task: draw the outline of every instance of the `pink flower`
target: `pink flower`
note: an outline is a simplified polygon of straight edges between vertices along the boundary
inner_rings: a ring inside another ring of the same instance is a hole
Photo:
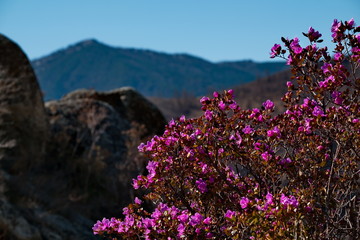
[[[324,146],[320,145],[318,147],[317,145],[317,150],[320,151],[324,149]]]
[[[341,92],[337,91],[334,91],[331,96],[334,98],[334,103],[340,105],[342,104],[343,100],[341,97]]]
[[[213,91],[213,94],[214,98],[218,98],[219,97],[219,93],[215,91],[214,93]]]
[[[249,116],[249,118],[253,118],[259,114],[260,112],[261,111],[257,108],[253,108],[252,111],[252,112]]]
[[[183,223],[187,223],[188,219],[189,219],[189,215],[185,212],[182,213],[182,214],[177,217],[180,222]]]
[[[286,195],[282,194],[280,198],[280,203],[286,207],[290,205],[296,208],[297,206],[298,208],[299,204],[297,200],[294,196],[287,197]]]
[[[244,197],[242,197],[240,201],[241,208],[243,209],[247,208],[248,205],[250,201],[248,198]]]
[[[179,224],[177,229],[178,233],[178,237],[181,238],[185,236],[184,233],[185,235],[185,225],[183,224]]]
[[[340,26],[341,26],[341,22],[337,22],[339,21],[336,19],[334,19],[331,29],[332,34],[333,33],[332,37],[335,37],[337,32],[338,31]]]
[[[180,122],[185,122],[186,118],[183,114],[179,119]]]
[[[246,125],[244,129],[242,130],[244,134],[250,134],[254,132],[253,127],[252,129],[250,125]]]
[[[208,217],[204,219],[203,223],[209,225],[207,224],[211,224],[212,220],[210,217]]]
[[[142,201],[137,197],[135,197],[134,201],[136,204],[141,205],[142,203]]]
[[[207,233],[206,233],[205,237],[209,239],[214,237],[214,234],[210,232],[209,232]]]
[[[204,96],[204,98],[203,96],[200,100],[200,102],[202,105],[206,105],[206,103],[207,103],[211,100],[209,98]]]
[[[102,221],[100,221],[98,220],[95,225],[94,225],[92,229],[94,233],[94,234],[98,234],[107,230],[107,227],[108,229],[110,225],[110,221],[109,219],[103,218]]]
[[[156,174],[156,169],[159,163],[154,161],[149,161],[147,167],[146,165],[146,169],[147,169],[149,173],[148,176],[149,178],[153,178]]]
[[[152,218],[156,220],[160,218],[162,215],[161,211],[157,208],[156,208],[151,215]]]
[[[339,42],[345,38],[344,32],[345,30],[343,23],[340,20],[340,22],[336,19],[335,19],[332,25],[331,30],[334,43],[335,42]],[[349,29],[351,28],[347,23],[346,27]]]
[[[335,82],[335,77],[332,75],[326,78],[326,80],[330,82]]]
[[[236,212],[235,211],[227,210],[227,211],[224,216],[226,217],[224,218],[228,218],[232,219],[236,214]]]
[[[235,103],[233,103],[229,105],[230,109],[236,110],[238,107],[239,106]]]
[[[276,137],[280,138],[281,137],[281,133],[279,128],[276,126],[275,125],[274,129],[270,130],[267,131],[267,136],[270,137]]]
[[[273,195],[271,193],[267,193],[266,198],[266,204],[269,205],[273,204]]]
[[[223,101],[219,101],[221,102],[218,104],[219,109],[224,110],[226,109],[226,105]]]
[[[293,161],[289,158],[286,158],[279,161],[280,166],[281,165],[285,165],[290,163]]]
[[[280,198],[280,202],[283,206],[284,205],[288,204],[289,199],[286,195],[282,194]]]
[[[264,161],[269,161],[271,158],[272,157],[271,154],[270,155],[267,151],[263,153],[262,152],[261,156]]]
[[[329,86],[329,83],[331,83],[335,82],[335,79],[333,75],[330,76],[323,81],[319,82],[319,86],[322,88],[325,88]]]
[[[291,65],[293,62],[292,56],[290,55],[289,55],[286,63],[287,65]]]
[[[133,179],[132,181],[133,181],[132,185],[134,188],[135,189],[139,189],[140,186],[137,179]]]
[[[295,38],[291,41],[290,46],[290,47],[295,54],[300,54],[302,51],[303,50],[299,44],[299,39],[297,38]]]
[[[336,54],[335,52],[334,59],[336,61],[340,61],[343,56],[342,53],[338,52]]]
[[[347,20],[347,25],[350,29],[351,28],[353,27],[355,23],[353,18],[351,18],[348,22]]]
[[[299,204],[297,200],[294,196],[291,196],[289,199],[289,204],[296,208],[300,205]]]
[[[206,182],[200,178],[200,179],[195,182],[197,183],[195,183],[197,187],[201,193],[204,193],[208,191]]]
[[[224,149],[222,148],[221,147],[218,151],[218,155],[222,155],[220,154],[224,153]]]
[[[280,54],[281,49],[281,45],[277,44],[273,44],[275,45],[271,48],[270,57],[273,58]]]
[[[268,109],[272,110],[274,108],[274,104],[271,100],[267,100],[263,103],[263,107],[268,110]]]
[[[210,121],[212,119],[213,115],[213,113],[211,111],[207,110],[206,110],[204,114],[206,119]]]
[[[189,223],[191,226],[195,226],[201,223],[203,219],[203,216],[199,213],[195,213],[194,215],[190,217],[190,219]]]
[[[202,173],[206,173],[205,174],[209,172],[209,170],[208,165],[202,162],[200,162],[199,165],[201,166],[202,172]]]
[[[332,69],[332,64],[328,63],[325,62],[323,66],[320,68],[322,69],[324,74],[329,73],[330,73],[330,69]]]
[[[313,42],[314,41],[318,40],[322,35],[323,34],[321,34],[317,31],[315,31],[311,26],[308,31],[308,36],[309,40]]]
[[[313,112],[312,111],[313,116],[317,117],[318,116],[324,116],[324,113],[322,109],[320,108],[322,107],[316,106],[315,105]]]
[[[236,131],[235,135],[232,134],[229,138],[229,140],[234,140],[238,146],[240,146],[242,142],[242,138],[240,134],[237,132]]]
[[[196,129],[195,131],[195,135],[197,135],[197,136],[202,134],[202,131],[200,129]]]
[[[154,226],[155,225],[155,221],[154,219],[146,218],[142,221],[143,223],[145,228],[150,228]]]
[[[328,86],[328,82],[326,79],[325,81],[321,81],[319,82],[319,86],[322,88],[326,88]]]

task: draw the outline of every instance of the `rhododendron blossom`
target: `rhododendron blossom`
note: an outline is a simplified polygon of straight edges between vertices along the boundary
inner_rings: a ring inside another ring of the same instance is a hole
[[[242,197],[240,201],[241,208],[243,208],[243,209],[247,208],[248,205],[250,201],[248,198],[244,197]]]
[[[257,239],[360,239],[360,199],[359,195],[360,137],[360,81],[359,76],[360,48],[359,28],[352,19],[345,22],[334,20],[331,29],[335,50],[329,53],[327,47],[321,47],[321,34],[311,27],[304,35],[311,43],[301,48],[298,38],[290,39],[282,38],[283,45],[275,44],[271,49],[271,58],[277,57],[286,60],[291,68],[292,78],[285,82],[287,90],[282,99],[285,110],[276,115],[273,102],[267,99],[262,105],[252,109],[241,109],[234,99],[234,91],[213,92],[213,98],[205,97],[200,99],[204,115],[193,119],[181,117],[177,120],[170,120],[162,136],[155,136],[149,141],[140,145],[138,149],[148,160],[145,173],[135,178],[132,183],[137,192],[133,202],[123,209],[123,217],[98,220],[93,227],[94,233],[112,239],[148,240]]]

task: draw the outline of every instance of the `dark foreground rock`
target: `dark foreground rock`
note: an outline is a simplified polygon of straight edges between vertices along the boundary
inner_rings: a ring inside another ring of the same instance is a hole
[[[137,145],[156,134],[162,134],[165,120],[160,111],[134,90],[130,88],[121,88],[107,92],[98,92],[90,90],[79,90],[69,94],[59,101],[54,101],[43,104],[41,93],[29,61],[18,46],[0,34],[0,239],[42,240],[49,239],[98,239],[92,234],[91,228],[95,221],[103,217],[120,216],[123,207],[134,198],[131,188],[131,179],[143,171],[146,161],[137,151]]]
[[[43,159],[45,148],[45,144],[48,133],[48,128],[47,119],[40,89],[33,70],[26,56],[16,44],[0,34],[0,164],[8,171],[15,173],[31,167],[31,165],[40,163]]]

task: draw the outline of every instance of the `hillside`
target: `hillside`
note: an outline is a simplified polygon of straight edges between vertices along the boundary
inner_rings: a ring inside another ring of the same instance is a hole
[[[291,79],[291,75],[290,71],[286,70],[264,77],[263,77],[251,82],[233,87],[235,99],[242,108],[248,109],[250,108],[261,107],[262,103],[268,99],[272,100],[276,105],[275,111],[278,113],[284,110],[281,98],[287,91],[286,82]],[[199,117],[202,113],[199,98],[189,94],[184,93],[184,94],[171,98],[167,98],[153,97],[149,99],[158,106],[168,120],[179,117],[182,115],[189,117]]]
[[[261,77],[286,69],[286,65],[282,62],[258,63],[247,61],[213,63],[187,54],[169,54],[146,50],[123,48],[117,48],[106,45],[95,40],[86,40],[73,45],[42,58],[32,61],[33,66],[46,100],[57,99],[69,92],[81,88],[85,88],[103,91],[125,86],[131,86],[146,96],[172,97],[186,92],[196,96],[200,96],[214,90],[222,89],[249,82]]]

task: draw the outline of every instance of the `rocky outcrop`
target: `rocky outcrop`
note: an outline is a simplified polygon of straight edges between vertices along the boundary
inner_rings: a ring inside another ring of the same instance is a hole
[[[162,129],[166,123],[162,116],[162,114],[155,105],[150,102],[140,94],[130,87],[123,87],[111,91],[105,92],[99,92],[92,90],[81,89],[70,93],[64,96],[62,100],[79,99],[94,99],[100,101],[105,102],[114,107],[117,112],[125,114],[123,117],[127,119],[131,123],[136,123],[142,125],[147,125],[142,137],[147,135],[162,134]]]
[[[58,101],[47,102],[44,107],[40,90],[29,62],[18,46],[4,36],[0,36],[0,239],[18,240],[75,239],[96,239],[90,230],[95,220],[121,214],[121,209],[134,198],[130,181],[145,169],[146,160],[137,151],[137,145],[156,134],[162,134],[165,124],[165,120],[161,112],[132,88],[121,88],[107,92],[98,92],[91,90],[79,90],[69,94]]]
[[[32,167],[32,165],[40,163],[43,159],[45,148],[45,144],[48,134],[48,127],[46,114],[44,108],[41,92],[33,70],[26,56],[16,44],[8,39],[4,36],[0,34],[0,166],[12,173],[19,173],[24,170]]]
[[[48,191],[58,191],[57,198],[65,191],[68,195],[61,196],[65,201],[67,197],[70,201],[69,205],[75,207],[79,211],[93,218],[97,217],[101,214],[114,214],[114,211],[129,202],[133,198],[132,193],[129,189],[132,179],[144,169],[144,162],[137,153],[137,145],[151,136],[161,133],[166,122],[160,111],[132,88],[122,88],[107,92],[98,92],[91,90],[79,90],[68,94],[58,101],[47,102],[46,107],[49,118],[52,133],[48,147],[48,154],[47,159],[56,159],[56,166],[62,166],[63,171],[53,173],[61,182],[67,176],[67,186],[71,186],[72,192],[62,189]],[[47,166],[47,170],[53,168],[54,160]],[[83,207],[84,202],[93,206],[93,208]],[[74,170],[78,174],[73,174]]]

